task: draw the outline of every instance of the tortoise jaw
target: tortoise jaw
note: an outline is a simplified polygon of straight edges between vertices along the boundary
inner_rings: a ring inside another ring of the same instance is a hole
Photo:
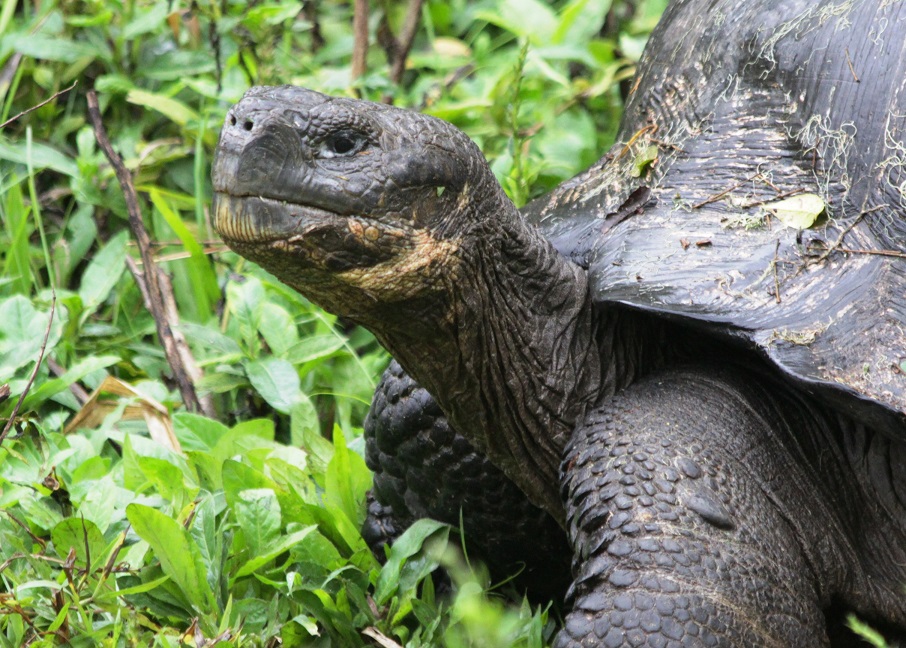
[[[281,200],[258,196],[239,196],[223,192],[216,192],[212,202],[213,224],[214,228],[226,242],[266,244],[277,241],[287,241],[305,236],[306,232],[314,228],[328,224],[333,224],[338,227],[344,226],[347,219],[324,209],[298,204],[291,204]]]
[[[405,242],[411,234],[403,229],[391,228],[364,217],[340,215],[324,209],[260,196],[239,196],[224,192],[215,192],[212,208],[214,228],[231,248],[275,273],[286,272],[289,264],[293,271],[312,270],[334,274],[358,268],[369,268],[391,259],[407,246]]]

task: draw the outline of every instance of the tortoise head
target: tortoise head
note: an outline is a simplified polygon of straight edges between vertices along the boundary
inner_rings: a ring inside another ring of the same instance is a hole
[[[496,212],[507,202],[476,146],[462,133],[442,120],[381,104],[331,97],[293,86],[252,88],[227,114],[213,168],[213,226],[233,249],[258,263],[329,310],[363,321],[372,305],[397,305],[438,293],[456,265],[461,244],[480,226],[485,214]]]
[[[296,87],[252,88],[228,114],[213,167],[213,226],[235,251],[256,262],[319,305],[368,327],[397,359],[433,395],[458,429],[471,431],[471,440],[519,483],[531,499],[563,518],[557,478],[562,447],[587,402],[598,394],[599,354],[592,334],[594,324],[584,271],[564,260],[533,226],[528,225],[500,188],[478,148],[455,127],[431,117],[378,104],[326,96]],[[518,376],[545,375],[528,390]]]

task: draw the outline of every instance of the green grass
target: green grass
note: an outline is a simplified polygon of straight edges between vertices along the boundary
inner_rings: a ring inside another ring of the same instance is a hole
[[[593,163],[612,141],[621,110],[619,83],[627,79],[664,2],[427,1],[402,84],[393,84],[376,33],[383,18],[397,32],[407,8],[403,1],[372,2],[367,72],[356,81],[349,76],[353,43],[351,3],[315,2],[320,45],[300,3],[45,1],[19,3],[0,1],[0,122],[51,99],[0,130],[0,386],[8,383],[12,396],[0,403],[1,427],[29,382],[47,332],[46,352],[10,435],[0,446],[0,646],[358,645],[543,646],[553,637],[555,613],[498,594],[481,569],[464,566],[455,529],[427,521],[418,523],[397,542],[383,566],[371,554],[358,534],[371,477],[362,460],[361,423],[387,355],[366,331],[339,322],[258,268],[231,253],[213,236],[208,217],[210,164],[220,125],[228,107],[252,84],[294,83],[336,94],[393,101],[450,120],[479,142],[505,188],[520,205]],[[123,195],[87,121],[85,92],[97,89],[106,129],[135,179],[155,251],[171,280],[182,329],[205,376],[196,387],[213,398],[218,421],[186,413],[127,261],[140,259],[128,231]],[[436,594],[432,573],[443,564],[454,584],[452,595]]]

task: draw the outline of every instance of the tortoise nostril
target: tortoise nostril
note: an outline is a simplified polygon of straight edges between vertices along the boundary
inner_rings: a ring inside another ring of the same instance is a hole
[[[246,120],[243,124],[243,128],[247,131],[251,131],[252,130],[254,125],[252,121],[250,120]]]
[[[234,126],[238,123],[237,122],[236,116],[231,114],[230,117],[230,125]]]

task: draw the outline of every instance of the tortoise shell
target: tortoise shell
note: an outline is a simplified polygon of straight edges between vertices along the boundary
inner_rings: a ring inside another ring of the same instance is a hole
[[[906,427],[906,76],[906,1],[790,1],[684,0],[672,2],[651,39],[630,94],[617,143],[598,164],[522,210],[565,255],[588,268],[595,299],[682,319],[750,346],[808,390],[829,397],[859,419],[902,436]],[[790,227],[791,214],[801,218]]]

